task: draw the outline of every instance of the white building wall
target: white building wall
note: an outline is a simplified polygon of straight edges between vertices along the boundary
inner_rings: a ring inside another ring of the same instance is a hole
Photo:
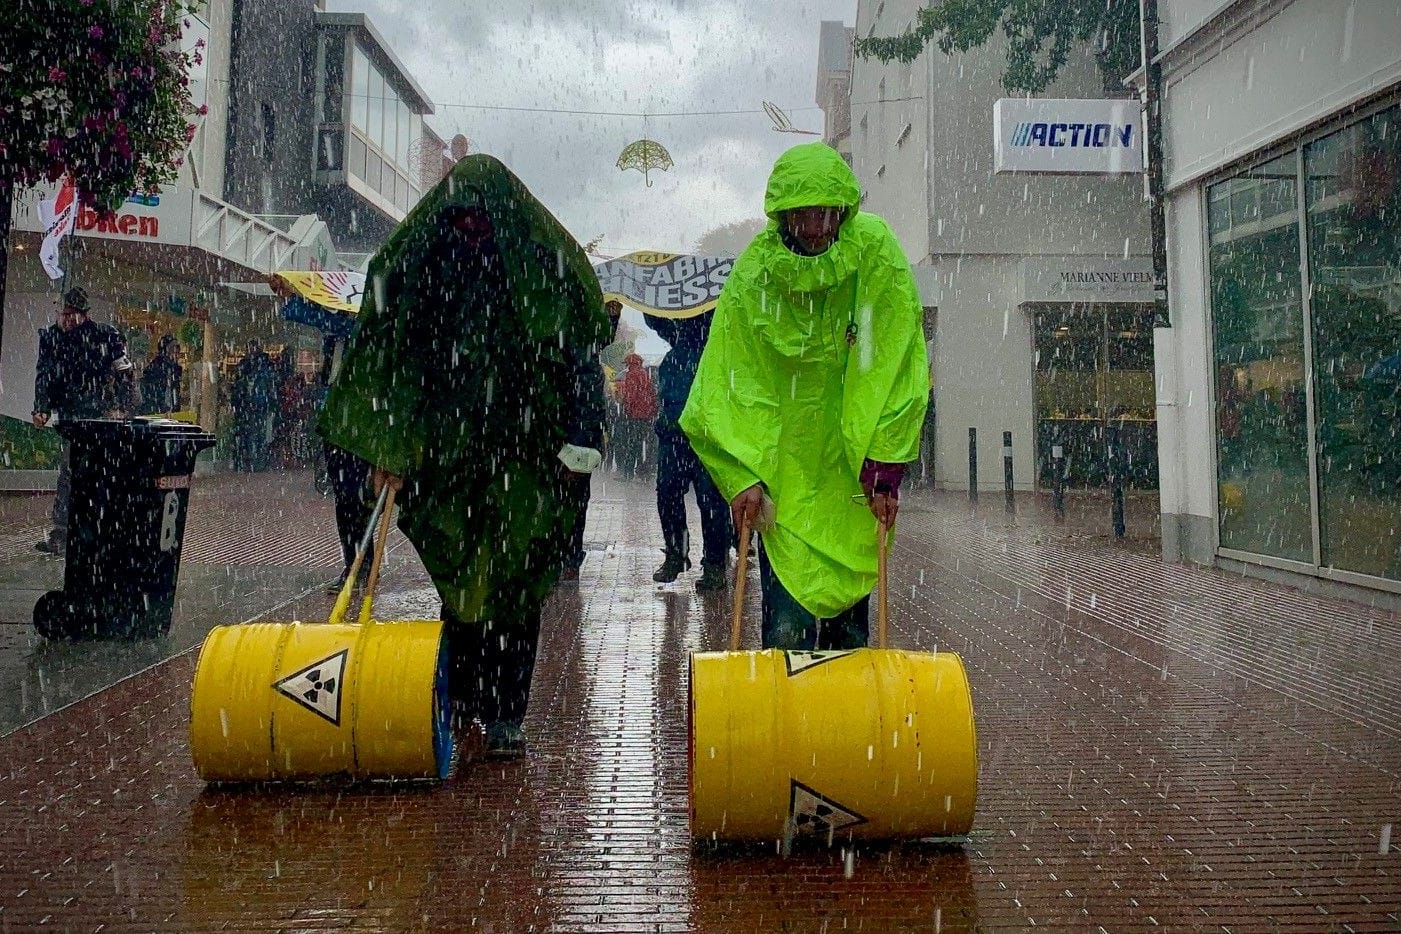
[[[910,65],[857,58],[853,64],[851,144],[854,168],[867,195],[863,207],[889,220],[912,262],[932,265],[938,270],[939,297],[931,360],[936,409],[935,481],[944,488],[967,489],[967,428],[978,428],[980,488],[1002,488],[1001,432],[1013,431],[1015,487],[1023,490],[1035,487],[1033,364],[1030,313],[1025,309],[1021,260],[1026,255],[1085,255],[1112,260],[1149,253],[1147,214],[1140,177],[993,176],[993,104],[1006,93],[1000,83],[1005,64],[1005,42],[998,33],[983,49],[949,55],[929,48]],[[905,30],[928,0],[859,0],[855,35],[897,35]],[[1045,97],[1098,98],[1106,95],[1092,56],[1079,53]]]
[[[1030,315],[1017,307],[1022,289],[1021,256],[973,255],[940,261],[948,280],[942,285],[934,361],[936,420],[936,480],[945,488],[968,489],[968,428],[977,428],[979,489],[1000,490],[1003,486],[1002,432],[1013,431],[1014,488],[1025,490],[1034,486],[1034,411],[1032,401],[1034,368]]]
[[[1216,510],[1214,404],[1210,316],[1205,259],[1203,204],[1195,191],[1184,191],[1168,201],[1169,306],[1172,313],[1173,328],[1155,330],[1156,397],[1160,459],[1159,471],[1163,553],[1169,558],[1203,560],[1215,551]]]
[[[889,222],[913,264],[924,263],[928,259],[927,118],[928,61],[933,53],[927,51],[911,64],[883,64],[873,59],[855,58],[852,69],[850,146],[853,165],[866,195],[861,209],[877,213]],[[894,34],[912,21],[923,0],[886,0],[879,21],[875,16],[878,4],[862,0],[857,5],[855,36]]]
[[[1401,4],[1395,0],[1248,0],[1236,4],[1225,16],[1172,51],[1164,62],[1165,175],[1168,189],[1180,186],[1314,124],[1323,115],[1336,112],[1401,80]]]

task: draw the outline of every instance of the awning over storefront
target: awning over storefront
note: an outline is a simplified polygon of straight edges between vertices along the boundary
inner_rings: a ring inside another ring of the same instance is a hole
[[[248,280],[248,270],[265,275],[286,268],[333,268],[337,263],[324,223],[313,215],[295,218],[285,231],[268,220],[246,213],[202,191],[170,187],[153,196],[135,196],[127,201],[110,218],[101,218],[91,207],[79,210],[73,236],[108,241],[104,246],[119,257],[135,262],[168,265],[177,263],[193,272],[209,274],[212,282]],[[43,231],[36,204],[47,193],[41,189],[26,189],[15,198],[13,229],[42,235]]]

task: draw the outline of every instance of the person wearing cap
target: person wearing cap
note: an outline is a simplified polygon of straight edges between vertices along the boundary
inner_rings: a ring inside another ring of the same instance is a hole
[[[895,521],[904,465],[917,458],[929,387],[922,310],[908,259],[886,222],[859,209],[860,187],[850,168],[832,147],[814,142],[789,149],[775,162],[764,199],[769,223],[738,258],[720,296],[712,329],[679,424],[727,501],[737,527],[759,528],[763,646],[793,649],[846,649],[867,644],[869,595],[877,581],[877,523],[889,529]]]
[[[76,286],[65,293],[56,324],[41,331],[34,394],[33,424],[45,428],[56,414],[63,421],[109,417],[122,418],[136,406],[135,370],[127,355],[124,339],[115,327],[90,320],[91,305],[86,290]],[[61,456],[55,501],[51,511],[52,527],[45,539],[35,544],[38,550],[59,556],[65,552],[71,485],[69,445],[65,439]]]

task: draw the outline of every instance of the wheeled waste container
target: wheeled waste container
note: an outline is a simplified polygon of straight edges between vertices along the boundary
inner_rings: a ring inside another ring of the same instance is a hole
[[[159,418],[138,418],[129,420],[95,419],[61,423],[57,430],[70,442],[71,493],[63,590],[46,592],[35,606],[33,618],[38,633],[50,639],[137,638],[164,635],[170,628],[192,475],[199,452],[214,445],[215,438],[198,426]]]

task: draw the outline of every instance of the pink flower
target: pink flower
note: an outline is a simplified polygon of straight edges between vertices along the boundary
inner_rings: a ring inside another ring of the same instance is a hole
[[[201,49],[205,48],[206,44],[206,40],[203,38],[201,38],[196,41],[195,46],[196,49]]]
[[[56,83],[64,81],[67,77],[65,72],[56,66],[52,66],[49,70],[48,75],[50,81]]]
[[[209,108],[207,104],[202,104],[196,111],[199,115],[203,116],[208,114]]]
[[[82,6],[87,7],[91,7],[95,0],[81,0]]]
[[[104,34],[104,31],[101,26],[95,24],[90,26],[88,32],[88,37],[95,40],[103,38]]]

